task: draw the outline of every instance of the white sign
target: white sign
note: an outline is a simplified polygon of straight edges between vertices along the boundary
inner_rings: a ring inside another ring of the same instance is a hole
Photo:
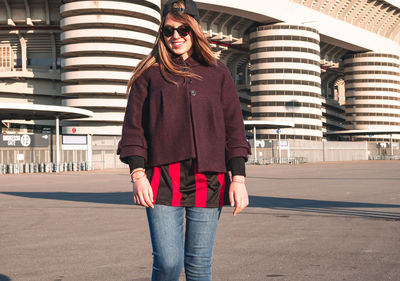
[[[20,142],[22,146],[29,146],[31,142],[31,139],[29,135],[4,135],[3,137],[3,141],[7,141],[8,145],[11,146],[15,146],[16,144],[16,142]]]
[[[288,140],[280,140],[278,143],[278,148],[283,149],[288,149],[289,145]]]
[[[17,154],[17,160],[20,161],[24,161],[24,154]]]
[[[15,146],[17,141],[20,141],[21,136],[19,135],[3,135],[3,141],[7,141],[9,146]]]
[[[26,147],[30,145],[31,141],[31,139],[29,135],[22,135],[20,140],[21,144],[21,145]]]
[[[63,135],[62,138],[62,144],[65,145],[86,145],[87,143],[87,136],[83,135]]]
[[[24,147],[22,148],[31,147],[48,147],[49,143],[49,139],[48,135],[44,134],[7,134],[5,135],[0,135],[0,147]]]
[[[287,147],[288,145],[288,141],[286,140],[280,140],[278,145],[282,147],[285,147],[283,146]]]
[[[256,140],[256,147],[263,147],[261,148],[265,147],[265,141],[263,140]]]

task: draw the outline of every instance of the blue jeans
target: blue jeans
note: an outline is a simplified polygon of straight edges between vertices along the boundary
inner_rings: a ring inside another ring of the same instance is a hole
[[[153,250],[153,262],[152,281],[178,281],[184,265],[185,268],[186,281],[212,281],[211,272],[213,249],[218,222],[220,214],[222,208],[209,208],[175,207],[160,205],[154,205],[154,209],[150,208],[146,208]],[[184,217],[186,209],[186,231],[184,231]]]

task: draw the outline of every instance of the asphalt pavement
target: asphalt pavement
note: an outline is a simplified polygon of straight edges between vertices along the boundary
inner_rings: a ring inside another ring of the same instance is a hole
[[[232,216],[233,208],[224,207],[218,229],[213,262],[213,281],[282,281],[332,280],[371,281],[400,280],[400,161],[354,161],[350,162],[333,162],[286,165],[248,166],[247,186],[250,197],[250,206],[236,217]],[[152,257],[148,228],[144,208],[132,204],[131,187],[127,169],[51,174],[0,175],[0,281],[14,280],[43,281],[93,281],[150,281]]]

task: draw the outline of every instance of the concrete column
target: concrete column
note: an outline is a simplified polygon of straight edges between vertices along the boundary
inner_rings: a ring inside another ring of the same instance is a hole
[[[66,1],[60,7],[61,20],[60,25],[62,31],[60,35],[61,47],[61,79],[63,83],[61,91],[64,98],[62,105],[87,109],[94,112],[94,117],[81,119],[79,123],[66,121],[63,122],[63,132],[70,134],[81,134],[120,135],[126,102],[126,85],[136,65],[151,52],[159,27],[161,0],[132,1],[128,0],[104,0],[96,1],[77,0],[73,1]]]
[[[56,172],[58,173],[60,170],[60,141],[59,124],[59,116],[56,116]]]
[[[27,46],[25,38],[21,35],[19,33],[19,39],[21,47],[21,54],[22,70],[25,71],[27,70]]]
[[[88,170],[92,170],[93,168],[93,160],[92,155],[93,157],[92,144],[92,135],[88,134],[87,137],[87,158]]]
[[[351,130],[371,130],[400,129],[400,59],[399,55],[370,52],[350,55],[344,58],[345,84],[345,90],[346,102],[345,106],[346,118],[346,129]],[[389,141],[390,137],[389,135],[374,135],[372,139],[377,138],[381,139],[384,138]],[[400,135],[393,135],[393,138],[399,139]],[[356,138],[362,138],[361,136]]]
[[[287,121],[295,123],[295,128],[281,129],[281,138],[286,139],[322,140],[321,82],[320,75],[320,59],[319,34],[317,30],[311,27],[283,24],[275,24],[257,27],[250,35],[251,84],[252,117],[256,120]],[[273,129],[265,129],[259,128],[258,132],[259,138],[276,139],[277,135]]]
[[[257,163],[258,161],[257,153],[256,142],[257,138],[256,133],[256,126],[254,126],[253,129],[253,135],[254,151],[254,162]]]

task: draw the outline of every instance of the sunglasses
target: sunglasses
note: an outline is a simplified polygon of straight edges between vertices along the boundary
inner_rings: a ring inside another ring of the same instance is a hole
[[[181,37],[185,37],[186,36],[190,33],[191,29],[190,27],[186,25],[182,25],[177,28],[173,28],[172,26],[167,25],[163,27],[162,31],[165,37],[171,37],[174,33],[175,29]]]

